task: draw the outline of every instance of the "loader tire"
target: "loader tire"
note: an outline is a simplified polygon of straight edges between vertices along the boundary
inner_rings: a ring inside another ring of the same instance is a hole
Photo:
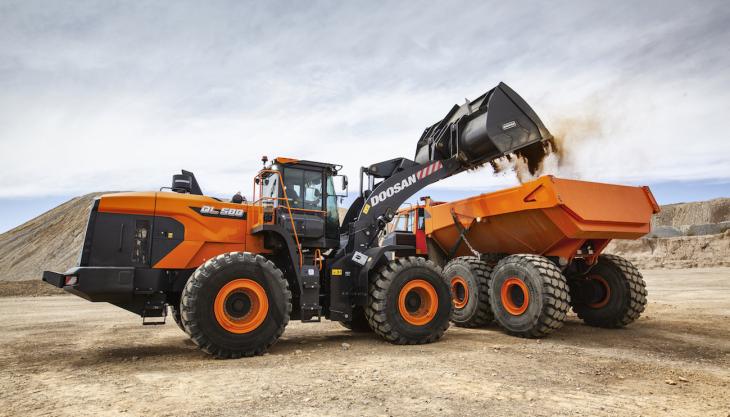
[[[645,308],[647,292],[645,283],[641,274],[635,266],[623,258],[613,255],[600,255],[597,262],[591,269],[583,281],[577,281],[571,280],[571,293],[576,293],[572,307],[580,319],[592,326],[607,328],[619,328],[627,325],[639,318]],[[588,291],[582,291],[578,295],[580,284],[589,285]]]
[[[288,288],[288,284],[281,271],[270,261],[261,256],[245,252],[232,252],[220,255],[207,261],[196,270],[188,281],[182,293],[182,321],[192,340],[201,350],[218,358],[237,358],[263,354],[280,337],[289,321],[291,310],[291,294]]]
[[[187,334],[187,331],[182,323],[181,312],[180,308],[175,306],[176,305],[169,305],[170,314],[176,324],[181,330]]]
[[[509,333],[518,337],[533,338],[543,337],[562,326],[569,308],[570,299],[566,279],[556,265],[543,256],[526,254],[508,256],[501,260],[493,270],[489,284],[489,295],[496,322]]]
[[[467,327],[471,328],[485,326],[495,319],[489,302],[488,283],[492,269],[488,264],[475,257],[465,256],[453,259],[444,267],[443,274],[446,283],[450,287],[453,306],[454,310],[451,321],[458,327]]]
[[[392,260],[382,267],[375,276],[370,279],[369,302],[365,309],[366,316],[373,331],[387,341],[394,344],[422,344],[434,342],[441,338],[448,327],[452,311],[451,299],[449,289],[442,277],[440,268],[432,262],[420,257],[409,257]]]
[[[344,327],[354,332],[359,333],[367,333],[372,332],[363,308],[362,306],[355,306],[352,310],[352,320],[348,322],[342,321],[339,323]]]

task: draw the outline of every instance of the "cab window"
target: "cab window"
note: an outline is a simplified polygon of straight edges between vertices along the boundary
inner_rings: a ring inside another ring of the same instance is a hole
[[[401,214],[396,217],[395,222],[394,231],[412,231],[412,224],[410,220],[410,216],[407,214]]]
[[[279,186],[278,184],[279,180],[279,176],[275,174],[271,173],[267,173],[262,179],[263,183],[262,182],[261,197],[265,198],[273,203],[273,199],[278,197],[279,190]]]
[[[286,191],[286,196],[292,208],[297,208],[311,210],[322,210],[322,173],[319,171],[313,171],[289,168],[285,168],[284,173],[284,183]]]
[[[420,230],[425,230],[425,222],[424,209],[419,207],[418,212],[418,222],[417,229]]]
[[[327,176],[326,191],[327,191],[326,206],[326,237],[330,238],[337,239],[339,235],[339,230],[340,222],[337,201],[334,184],[331,176]]]

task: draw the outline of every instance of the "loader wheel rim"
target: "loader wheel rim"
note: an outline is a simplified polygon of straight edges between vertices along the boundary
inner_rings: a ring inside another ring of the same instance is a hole
[[[459,276],[454,276],[451,280],[450,285],[452,300],[455,309],[463,309],[468,303],[469,297],[468,286],[467,282],[463,277]]]
[[[405,284],[399,292],[398,303],[398,309],[400,314],[407,323],[417,326],[421,326],[429,323],[436,315],[438,308],[438,297],[435,288],[427,281],[420,279],[415,279]]]
[[[260,284],[250,279],[236,279],[229,282],[220,289],[214,301],[214,313],[216,320],[221,327],[227,331],[236,334],[245,334],[257,329],[264,321],[267,315],[269,306],[266,292]]]
[[[611,296],[611,291],[610,287],[608,283],[602,276],[598,275],[590,275],[589,279],[597,282],[600,286],[602,288],[603,294],[602,298],[597,302],[588,304],[589,307],[592,308],[597,309],[605,307],[609,303]]]
[[[510,315],[518,316],[524,313],[527,309],[529,305],[529,291],[526,284],[520,279],[516,277],[511,277],[504,281],[501,287],[501,301],[504,308]]]

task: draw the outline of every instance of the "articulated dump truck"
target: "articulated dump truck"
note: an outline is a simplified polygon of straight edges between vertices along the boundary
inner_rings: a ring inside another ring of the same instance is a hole
[[[615,255],[601,254],[611,239],[635,239],[650,232],[651,216],[660,210],[648,187],[635,187],[571,180],[545,176],[517,187],[446,203],[436,202],[424,197],[423,203],[400,210],[384,242],[414,245],[419,254],[444,267],[444,278],[450,287],[455,310],[453,320],[456,325],[467,327],[483,326],[494,320],[511,334],[526,337],[541,337],[560,327],[570,306],[586,324],[603,327],[621,327],[637,319],[645,308],[647,292],[641,274],[631,263]]]
[[[90,301],[109,303],[141,316],[143,324],[162,324],[169,313],[181,329],[205,352],[223,359],[262,354],[279,339],[290,319],[316,323],[324,317],[351,329],[371,331],[393,344],[420,344],[438,341],[449,326],[453,311],[452,296],[441,267],[407,243],[382,244],[380,237],[404,201],[426,186],[513,153],[542,148],[552,136],[528,104],[503,82],[472,101],[452,107],[445,117],[427,128],[417,143],[415,159],[399,157],[360,168],[360,191],[340,224],[337,205],[348,179],[340,174],[341,165],[288,158],[262,159],[264,165],[254,179],[252,201],[245,201],[239,194],[227,201],[205,195],[192,172],[176,173],[168,190],[102,195],[92,206],[78,266],[64,272],[44,271],[43,281]],[[502,264],[516,271],[508,277],[520,277],[520,271],[528,271],[548,285],[547,274],[554,274],[555,284],[565,286],[563,271],[567,266],[558,258],[536,254]],[[575,271],[592,276],[603,263],[597,263]],[[566,303],[569,296],[559,295]]]

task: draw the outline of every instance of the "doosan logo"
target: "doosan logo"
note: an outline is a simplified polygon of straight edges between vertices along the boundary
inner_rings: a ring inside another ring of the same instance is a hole
[[[438,161],[426,167],[396,183],[375,195],[371,196],[370,201],[370,206],[375,206],[386,199],[396,194],[409,187],[416,182],[432,174],[442,168],[443,164],[439,161]]]

